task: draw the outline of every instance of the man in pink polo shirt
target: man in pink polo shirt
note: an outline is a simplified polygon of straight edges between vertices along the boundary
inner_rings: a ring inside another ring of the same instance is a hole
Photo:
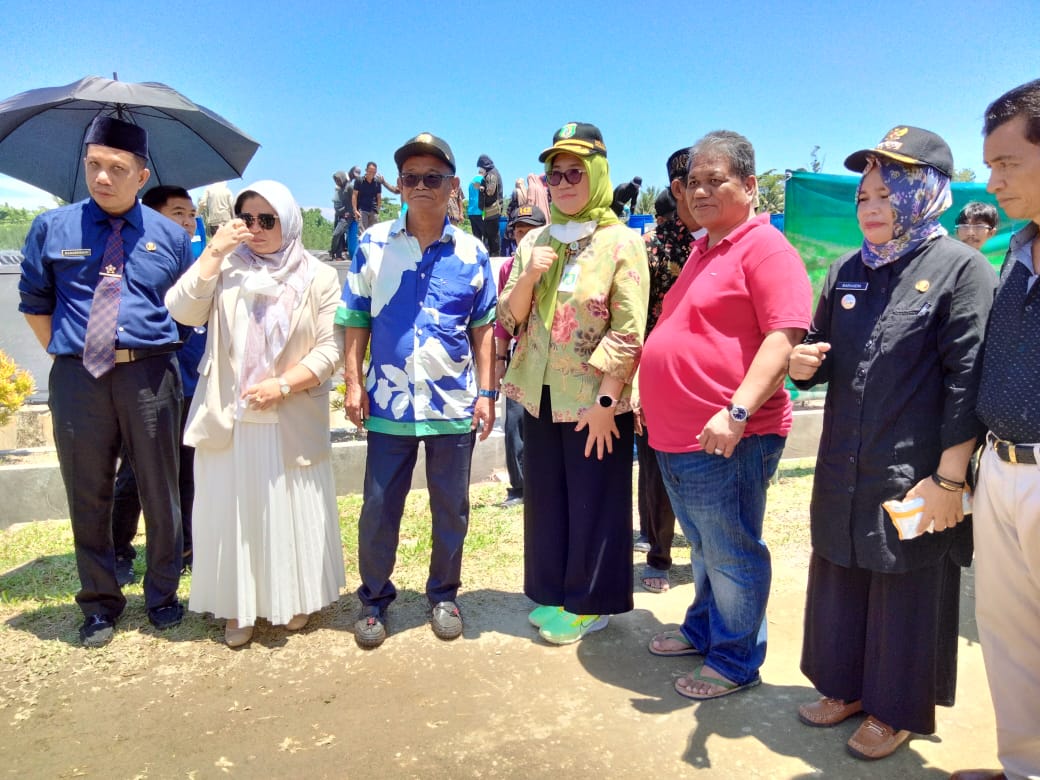
[[[695,700],[713,699],[757,685],[766,650],[765,612],[771,581],[770,556],[762,538],[766,488],[780,458],[792,418],[792,406],[783,384],[789,350],[803,339],[811,318],[812,290],[800,256],[764,214],[756,216],[757,187],[753,147],[745,137],[727,130],[704,135],[691,149],[683,196],[694,218],[708,233],[696,241],[680,276],[664,298],[660,318],[643,348],[639,381],[651,448],[657,451],[664,482],[683,533],[690,542],[696,596],[678,632],[659,633],[650,643],[650,652],[659,655],[700,655],[705,660],[674,685],[679,694]]]

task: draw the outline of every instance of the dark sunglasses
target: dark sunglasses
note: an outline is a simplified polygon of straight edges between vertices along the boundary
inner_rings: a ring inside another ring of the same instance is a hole
[[[253,228],[254,221],[258,222],[260,227],[265,230],[272,230],[278,217],[275,214],[260,214],[256,216],[246,213],[236,214],[236,218],[243,220],[247,228]]]
[[[425,174],[401,173],[400,177],[403,184],[410,188],[417,187],[420,180],[427,189],[437,189],[441,187],[445,181],[453,178],[455,174],[441,174],[431,173]]]
[[[583,169],[574,168],[564,171],[559,171],[555,170],[550,172],[547,176],[548,183],[552,186],[558,186],[564,178],[570,185],[577,185],[585,173]]]

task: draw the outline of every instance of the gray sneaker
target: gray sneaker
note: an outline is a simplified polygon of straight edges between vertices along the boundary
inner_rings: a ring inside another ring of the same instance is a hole
[[[373,649],[379,647],[385,640],[387,635],[385,619],[377,606],[363,606],[354,626],[354,634],[357,645],[363,649]]]
[[[105,615],[96,612],[86,618],[79,632],[81,643],[86,647],[100,647],[105,645],[112,639],[114,631],[114,621]]]
[[[460,609],[454,601],[444,601],[433,606],[431,612],[431,626],[435,635],[442,640],[452,640],[460,636],[463,631],[463,621]]]

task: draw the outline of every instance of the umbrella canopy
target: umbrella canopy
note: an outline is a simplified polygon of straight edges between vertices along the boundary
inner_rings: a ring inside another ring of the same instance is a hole
[[[88,127],[97,115],[114,116],[147,129],[149,137],[148,168],[153,172],[145,189],[160,184],[178,185],[188,189],[241,176],[260,144],[217,114],[194,103],[166,85],[158,83],[128,83],[92,76],[65,86],[36,89],[18,94],[0,103],[0,171],[38,187],[70,203],[87,197],[82,160],[84,139]]]

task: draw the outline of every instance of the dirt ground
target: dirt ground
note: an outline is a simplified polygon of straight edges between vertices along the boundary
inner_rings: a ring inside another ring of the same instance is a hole
[[[203,618],[208,638],[199,641],[199,626],[158,634],[147,625],[139,596],[132,600],[110,647],[92,653],[73,643],[79,610],[62,605],[50,621],[35,621],[31,631],[7,608],[0,653],[0,775],[9,777],[182,778],[613,778],[617,777],[794,778],[942,778],[957,768],[995,765],[994,722],[973,619],[973,573],[966,569],[963,584],[959,701],[955,708],[939,710],[937,735],[917,738],[884,762],[868,764],[849,757],[843,746],[859,719],[831,729],[808,729],[795,718],[795,706],[815,694],[798,670],[806,559],[796,556],[776,560],[769,616],[770,645],[761,687],[721,700],[696,704],[676,696],[671,683],[691,667],[691,659],[654,658],[645,649],[653,632],[676,624],[693,595],[687,565],[673,572],[673,590],[660,596],[635,589],[636,609],[576,645],[555,648],[542,642],[525,618],[532,605],[522,594],[517,571],[514,587],[482,590],[476,581],[459,596],[467,620],[463,638],[449,644],[436,639],[427,625],[422,595],[405,591],[390,611],[390,637],[378,651],[358,650],[350,633],[357,602],[349,592],[296,635],[262,624],[252,645],[236,652],[223,646],[221,625]]]

